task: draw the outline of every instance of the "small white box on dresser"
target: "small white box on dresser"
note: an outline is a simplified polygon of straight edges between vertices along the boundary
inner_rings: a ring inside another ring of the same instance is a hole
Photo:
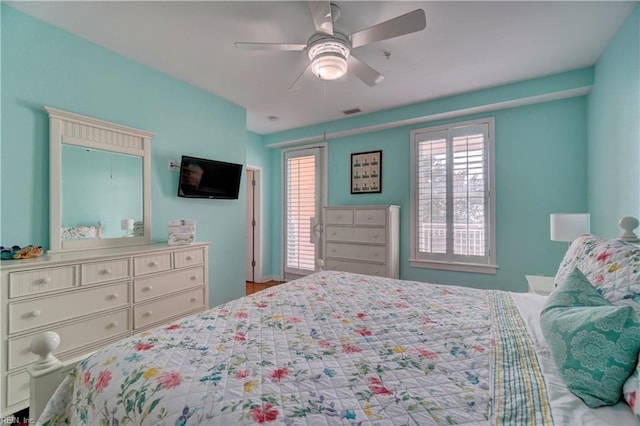
[[[529,286],[529,292],[542,295],[549,295],[553,290],[554,281],[554,277],[545,276],[541,275],[525,275]]]
[[[325,227],[323,253],[325,270],[334,270],[395,278],[399,278],[399,206],[389,205],[377,206],[328,206],[324,208],[324,221]]]
[[[55,355],[62,361],[87,355],[105,345],[130,335],[206,309],[208,305],[208,243],[195,243],[184,246],[172,246],[160,244],[57,253],[31,259],[2,261],[0,265],[1,281],[0,335],[3,341],[0,350],[0,417],[5,417],[27,407],[29,402],[29,375],[25,369],[37,358],[28,348],[33,337],[45,331],[55,331],[61,336],[61,343]]]

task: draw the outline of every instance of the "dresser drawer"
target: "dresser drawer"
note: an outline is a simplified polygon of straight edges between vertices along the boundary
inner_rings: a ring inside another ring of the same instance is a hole
[[[15,333],[93,313],[129,305],[128,283],[124,282],[107,286],[97,287],[86,290],[81,290],[33,300],[9,303],[9,333]]]
[[[118,259],[108,261],[82,264],[81,269],[82,273],[81,278],[82,285],[92,284],[128,278],[130,276],[129,271],[129,259]]]
[[[30,390],[30,376],[26,370],[21,370],[21,371],[7,375],[6,379],[7,383],[6,402],[8,406],[27,400],[29,398]]]
[[[386,241],[386,232],[384,228],[350,228],[334,226],[327,226],[326,231],[326,241],[333,241],[349,242],[362,243],[375,243],[384,244]]]
[[[93,318],[87,319],[83,319],[79,322],[58,327],[51,329],[60,335],[60,345],[56,350],[56,354],[78,349],[84,346],[119,335],[126,333],[130,330],[129,323],[129,310],[121,310],[121,311],[110,313]],[[30,343],[37,333],[15,338],[8,338],[8,370],[26,365],[37,360],[37,355],[33,354],[30,349]]]
[[[386,262],[386,246],[349,244],[337,243],[327,243],[326,257],[334,257],[358,260],[370,261],[382,263]]]
[[[159,276],[140,278],[134,280],[134,301],[135,303],[174,292],[180,290],[199,285],[203,285],[204,281],[204,267],[196,267],[167,273]]]
[[[154,255],[135,257],[134,260],[134,273],[136,276],[158,272],[171,269],[171,253],[163,253]]]
[[[367,225],[384,226],[386,225],[387,217],[386,210],[378,209],[374,209],[370,210],[355,210],[355,225]]]
[[[357,273],[361,274],[377,276],[386,276],[387,274],[385,264],[363,263],[348,261],[344,261],[328,259],[326,265],[326,269],[329,270]]]
[[[198,249],[179,251],[174,252],[174,264],[175,268],[179,268],[188,266],[201,264],[204,263],[204,249],[198,247]]]
[[[164,321],[184,313],[198,309],[204,309],[204,288],[199,288],[190,291],[159,300],[140,305],[134,307],[134,328],[139,328]]]
[[[339,209],[333,210],[327,208],[325,216],[325,224],[341,224],[346,225],[354,223],[354,215],[353,210],[345,209]]]
[[[13,298],[25,295],[33,294],[72,287],[76,284],[76,268],[73,266],[65,266],[67,267],[41,269],[23,272],[14,272],[9,274],[9,297]]]

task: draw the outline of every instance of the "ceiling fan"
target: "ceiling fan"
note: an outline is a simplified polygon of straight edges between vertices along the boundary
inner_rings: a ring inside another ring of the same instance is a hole
[[[354,56],[352,50],[373,43],[423,30],[426,26],[426,20],[424,11],[419,9],[361,30],[348,35],[338,30],[334,26],[341,14],[340,8],[335,4],[328,1],[308,1],[310,11],[316,30],[305,43],[274,43],[252,42],[236,42],[235,46],[240,49],[249,50],[307,51],[309,63],[305,69],[296,79],[288,90],[293,90],[302,76],[310,68],[313,74],[323,80],[334,80],[343,76],[348,70],[369,86],[375,86],[383,80],[384,76],[380,73]]]

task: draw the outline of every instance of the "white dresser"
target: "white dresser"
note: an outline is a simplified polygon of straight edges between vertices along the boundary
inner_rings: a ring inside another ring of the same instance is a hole
[[[399,278],[399,206],[386,205],[384,206],[328,206],[324,208],[324,268],[328,270],[335,270],[395,278]]]
[[[109,343],[138,332],[208,308],[208,243],[197,243],[186,246],[169,246],[165,244],[153,244],[142,246],[56,253],[33,259],[2,261],[0,267],[2,282],[1,328],[2,346],[0,353],[0,416],[7,416],[28,406],[29,392],[29,376],[25,368],[37,358],[28,348],[32,338],[39,333],[50,330],[57,332],[62,340],[55,355],[62,360],[83,356]]]

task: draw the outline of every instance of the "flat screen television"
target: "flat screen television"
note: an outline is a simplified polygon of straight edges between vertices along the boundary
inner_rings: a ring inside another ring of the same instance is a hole
[[[186,198],[232,199],[238,199],[239,190],[242,172],[242,164],[231,163],[188,156],[183,155],[181,160],[179,181],[178,188],[178,196]]]

